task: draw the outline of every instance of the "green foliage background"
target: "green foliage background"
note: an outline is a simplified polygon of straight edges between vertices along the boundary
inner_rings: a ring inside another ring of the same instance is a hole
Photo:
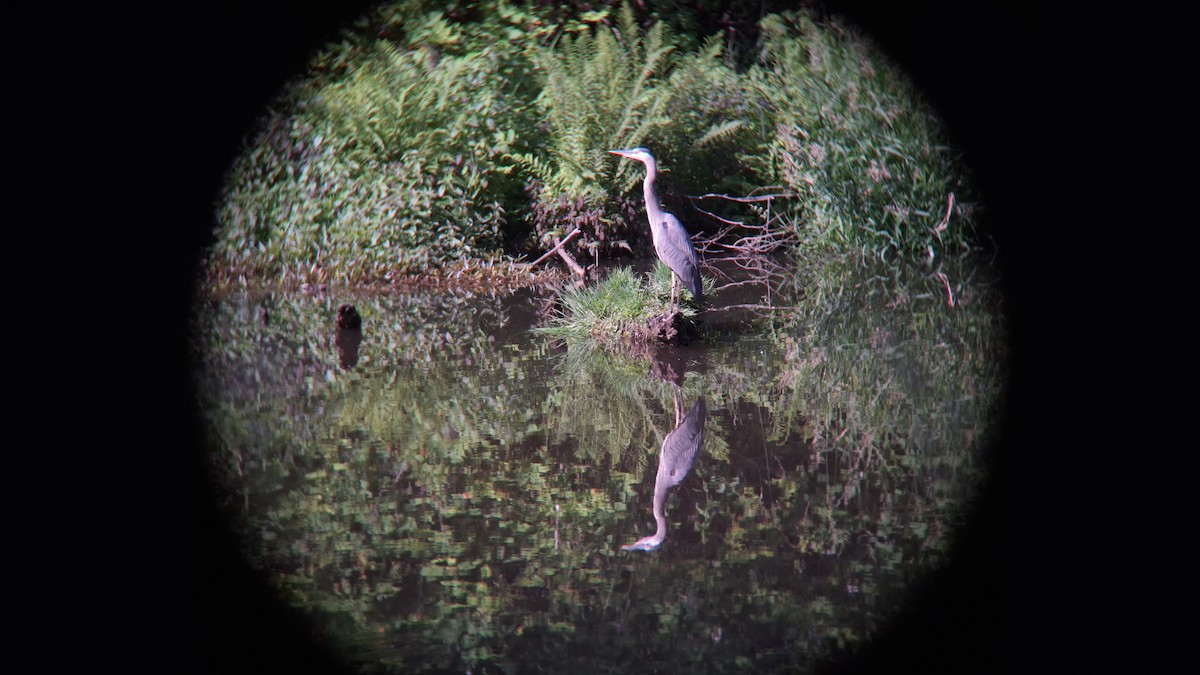
[[[646,250],[637,164],[607,155],[608,148],[647,145],[661,161],[663,201],[695,229],[711,229],[713,222],[692,208],[686,196],[714,192],[737,195],[772,186],[795,194],[772,212],[751,209],[748,217],[796,232],[801,248],[911,255],[964,249],[976,244],[972,179],[932,113],[898,70],[852,29],[811,11],[768,13],[772,6],[721,2],[726,23],[672,4],[579,6],[496,1],[444,4],[406,0],[381,7],[314,59],[312,71],[288,86],[230,171],[217,208],[216,238],[206,271],[212,281],[381,281],[397,275],[436,271],[461,260],[546,250],[552,236],[583,228],[570,247],[589,256]],[[934,233],[952,191],[957,204],[944,232]],[[732,40],[724,27],[749,27]]]

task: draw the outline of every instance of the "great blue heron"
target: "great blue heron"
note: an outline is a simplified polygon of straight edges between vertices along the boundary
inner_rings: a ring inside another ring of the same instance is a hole
[[[656,530],[654,534],[640,539],[632,544],[622,546],[622,550],[631,551],[637,550],[650,551],[657,549],[665,539],[667,530],[665,506],[668,489],[678,484],[689,472],[696,454],[703,441],[706,412],[706,404],[703,398],[699,399],[688,413],[678,420],[683,407],[677,394],[675,400],[677,427],[667,435],[662,444],[655,481],[652,511],[656,522]]]
[[[675,297],[678,282],[682,281],[698,304],[702,297],[702,285],[698,257],[685,228],[673,214],[662,210],[655,189],[657,166],[654,156],[644,146],[631,149],[608,151],[613,154],[642,162],[646,168],[646,176],[643,183],[645,203],[654,246],[657,256],[672,272],[671,285],[671,310],[675,312]]]

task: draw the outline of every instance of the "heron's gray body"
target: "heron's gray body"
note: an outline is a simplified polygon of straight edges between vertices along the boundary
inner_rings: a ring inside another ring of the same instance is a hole
[[[656,532],[629,545],[622,546],[623,551],[640,550],[649,551],[657,549],[666,538],[667,528],[665,506],[668,490],[682,481],[689,471],[699,448],[703,441],[706,412],[706,402],[701,398],[666,437],[661,448],[655,483],[652,510],[656,523]]]
[[[673,272],[672,287],[672,305],[674,301],[675,278],[682,282],[698,304],[702,299],[702,284],[698,257],[685,228],[673,214],[662,210],[656,192],[657,167],[655,157],[645,148],[640,147],[627,150],[610,150],[611,153],[642,162],[647,167],[643,187],[647,214],[656,255]]]
[[[680,280],[698,302],[702,299],[702,283],[699,268],[698,256],[683,226],[674,215],[660,211],[660,221],[656,227],[655,222],[651,220],[652,235],[657,255]],[[658,236],[654,236],[656,228],[658,231]]]

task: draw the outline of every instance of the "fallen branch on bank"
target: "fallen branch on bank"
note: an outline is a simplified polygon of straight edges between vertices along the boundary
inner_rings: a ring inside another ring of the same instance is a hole
[[[532,268],[554,254],[561,252],[560,255],[564,254],[564,259],[574,272],[582,276],[583,272],[582,269],[569,253],[562,252],[562,247],[574,237],[582,231],[578,228],[576,228],[560,240],[556,237],[553,239],[555,246],[534,261],[527,264],[526,268]]]
[[[750,303],[750,304],[725,305],[718,307],[711,307],[703,309],[705,314],[721,311],[725,311],[739,309],[766,310],[771,311],[799,311],[803,308],[797,307],[793,307],[766,305]]]

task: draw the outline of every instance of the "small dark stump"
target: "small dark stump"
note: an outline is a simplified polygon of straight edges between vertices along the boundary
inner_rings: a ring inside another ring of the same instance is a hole
[[[662,343],[675,346],[687,345],[699,337],[695,324],[688,320],[679,312],[660,314],[647,320],[647,325],[651,334]]]
[[[337,309],[336,326],[340,329],[357,329],[361,327],[361,318],[354,305],[343,304]]]
[[[344,369],[354,368],[357,364],[358,358],[358,348],[362,339],[361,318],[353,305],[343,304],[337,309],[335,340],[340,366]]]

